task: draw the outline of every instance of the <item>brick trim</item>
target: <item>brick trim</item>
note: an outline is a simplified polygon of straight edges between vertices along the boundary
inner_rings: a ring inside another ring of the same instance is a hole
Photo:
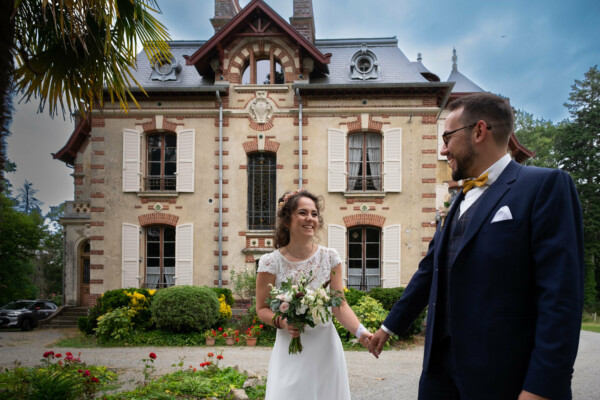
[[[162,213],[151,213],[138,216],[138,220],[141,226],[145,227],[151,225],[162,225],[177,226],[177,224],[179,217],[171,214],[160,212]]]
[[[386,218],[382,216],[371,214],[356,214],[348,216],[343,218],[346,227],[349,228],[362,225],[375,226],[381,228],[383,228]]]

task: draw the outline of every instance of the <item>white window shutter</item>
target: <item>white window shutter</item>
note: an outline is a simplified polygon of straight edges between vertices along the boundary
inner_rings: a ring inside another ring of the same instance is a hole
[[[346,280],[346,227],[332,224],[328,224],[328,247],[335,249],[338,253],[340,257],[341,261],[342,273],[342,278]]]
[[[328,192],[344,192],[346,187],[346,133],[343,131],[335,129],[328,129]]]
[[[191,129],[182,131],[177,134],[177,161],[176,184],[176,190],[179,192],[194,192],[194,166],[195,144],[195,130]]]
[[[140,146],[141,135],[137,130],[125,129],[123,132],[123,192],[136,192],[140,191],[140,179],[141,175],[140,168],[140,158],[141,144]]]
[[[384,192],[401,192],[402,188],[402,130],[399,128],[394,128],[384,132]]]
[[[122,223],[122,281],[121,288],[139,287],[139,263],[140,233],[139,234],[140,227],[132,224]]]
[[[193,223],[181,225],[176,227],[176,238],[175,285],[193,285]]]
[[[383,228],[383,263],[382,286],[387,288],[400,286],[401,280],[401,229],[400,225],[391,225]]]

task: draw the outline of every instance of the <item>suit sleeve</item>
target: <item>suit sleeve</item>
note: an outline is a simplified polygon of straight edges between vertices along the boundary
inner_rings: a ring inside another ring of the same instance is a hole
[[[574,362],[577,354],[583,304],[584,261],[583,254],[583,231],[581,207],[574,184],[569,175],[562,171],[555,170],[545,176],[532,205],[531,238],[531,245],[534,270],[537,307],[537,315],[534,345],[524,383],[523,389],[536,394],[554,399],[571,398],[570,388]]]
[[[410,325],[423,310],[428,302],[432,282],[434,253],[435,241],[438,233],[430,243],[426,255],[419,264],[418,271],[414,274],[399,300],[395,304],[385,320],[383,324],[386,328],[399,335],[403,335]]]

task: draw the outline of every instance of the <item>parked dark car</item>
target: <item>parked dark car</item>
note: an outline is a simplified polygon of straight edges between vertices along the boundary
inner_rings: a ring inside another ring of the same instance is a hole
[[[38,326],[38,321],[48,318],[52,314],[59,308],[53,301],[39,300],[16,300],[0,308],[0,327],[19,328],[24,331],[27,331]]]

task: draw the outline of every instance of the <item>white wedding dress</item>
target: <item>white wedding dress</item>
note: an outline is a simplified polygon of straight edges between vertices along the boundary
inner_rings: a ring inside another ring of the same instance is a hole
[[[278,328],[275,343],[270,359],[265,400],[341,400],[350,399],[350,392],[346,364],[342,344],[331,320],[326,323],[317,325],[313,328],[307,326],[301,335],[302,353],[288,355],[288,348],[292,338],[286,330]],[[316,288],[330,280],[331,270],[341,262],[336,250],[319,246],[315,254],[306,260],[299,262],[292,262],[283,257],[278,250],[262,256],[259,262],[258,272],[266,272],[276,275],[275,286],[278,288],[291,277],[295,278],[301,273],[307,276],[311,270],[316,277],[309,286]]]

